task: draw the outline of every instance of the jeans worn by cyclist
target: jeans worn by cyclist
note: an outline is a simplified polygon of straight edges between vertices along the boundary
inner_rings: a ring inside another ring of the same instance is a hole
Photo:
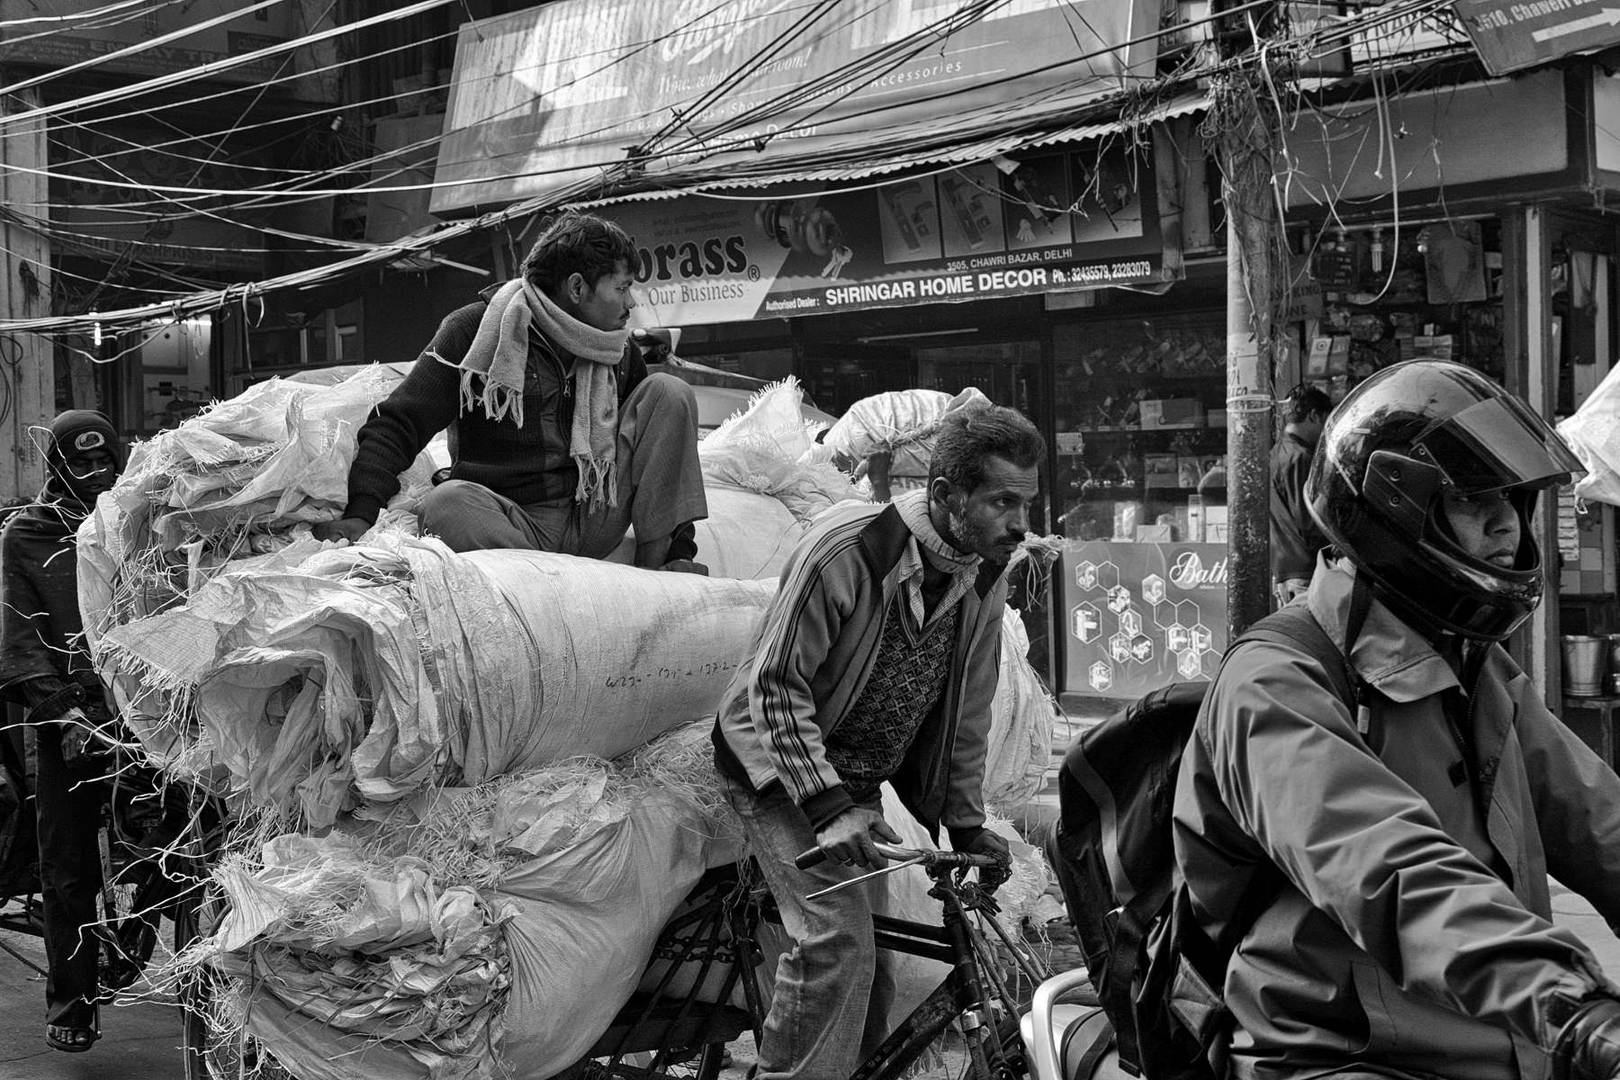
[[[1001,569],[950,547],[930,522],[927,492],[905,492],[890,506],[869,505],[831,510],[803,540],[784,571],[783,585],[765,618],[760,640],[725,694],[715,730],[716,760],[795,945],[783,958],[759,1056],[761,1080],[843,1080],[885,1031],[889,980],[876,958],[869,918],[877,890],[850,889],[812,902],[805,896],[860,871],[828,862],[805,872],[794,868],[794,856],[817,845],[817,828],[854,806],[878,807],[880,783],[890,781],[911,812],[933,832],[943,824],[957,850],[971,850],[985,831],[981,789],[1006,587]],[[923,586],[929,565],[945,587],[928,603]]]

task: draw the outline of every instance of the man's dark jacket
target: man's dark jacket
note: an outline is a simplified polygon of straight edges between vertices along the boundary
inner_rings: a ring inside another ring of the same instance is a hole
[[[403,383],[378,405],[358,435],[357,452],[349,474],[349,501],[343,516],[373,522],[399,488],[399,476],[439,431],[449,429],[452,464],[450,478],[476,482],[522,505],[567,505],[575,496],[579,471],[568,450],[574,408],[571,373],[574,359],[533,328],[524,381],[522,428],[509,418],[489,420],[480,406],[461,411],[461,363],[470,347],[493,290],[487,290],[483,298],[448,314]],[[616,372],[621,405],[648,373],[638,350],[629,344]]]
[[[1311,516],[1304,498],[1305,484],[1315,450],[1295,433],[1285,431],[1273,448],[1270,457],[1271,488],[1270,501],[1270,526],[1272,579],[1279,582],[1294,579],[1308,580],[1313,576],[1317,552],[1328,544]]]

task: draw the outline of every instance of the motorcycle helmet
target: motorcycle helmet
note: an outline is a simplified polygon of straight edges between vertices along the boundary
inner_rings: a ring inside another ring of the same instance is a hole
[[[1330,543],[1371,583],[1377,597],[1426,635],[1448,632],[1483,641],[1501,641],[1523,623],[1539,602],[1545,582],[1541,554],[1531,524],[1538,492],[1583,471],[1576,457],[1544,420],[1490,379],[1468,367],[1447,361],[1413,360],[1378,371],[1356,386],[1328,417],[1304,491],[1310,511]],[[1441,496],[1448,490],[1464,496],[1506,491],[1520,519],[1519,545],[1511,570],[1474,557],[1457,544],[1441,514]]]

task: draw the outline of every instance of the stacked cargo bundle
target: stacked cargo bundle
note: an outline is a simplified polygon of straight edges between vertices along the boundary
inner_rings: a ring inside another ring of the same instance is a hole
[[[214,1024],[250,1033],[304,1077],[552,1075],[586,1051],[636,987],[658,932],[705,870],[741,856],[709,754],[708,722],[777,587],[774,576],[815,514],[851,492],[848,481],[819,455],[792,382],[772,387],[701,446],[712,511],[697,540],[716,577],[657,573],[604,561],[506,549],[458,554],[415,531],[414,507],[442,460],[425,451],[374,530],[352,547],[314,541],[307,526],[341,512],[356,429],[399,376],[373,367],[330,386],[266,382],[137,447],[124,477],[80,532],[81,601],[95,657],[153,765],[226,795],[246,823],[217,859],[209,935],[179,959],[173,975],[219,979],[237,992],[216,995]],[[1049,753],[1053,707],[1019,647],[1004,650],[987,786],[991,806],[1013,813],[1039,784]],[[1024,848],[1008,908],[1032,905],[1046,883],[1037,853]],[[933,903],[897,876],[896,909],[932,919]],[[1009,640],[1025,640],[1011,611]]]

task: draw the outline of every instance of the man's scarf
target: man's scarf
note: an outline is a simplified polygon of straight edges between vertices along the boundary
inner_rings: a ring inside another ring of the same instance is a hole
[[[466,412],[482,405],[486,417],[497,421],[509,416],[519,428],[524,422],[522,401],[531,327],[538,329],[554,346],[577,358],[572,374],[574,406],[569,451],[580,472],[574,499],[590,509],[616,505],[616,458],[618,415],[618,390],[614,371],[624,356],[629,330],[602,331],[573,318],[525,279],[516,279],[503,286],[491,299],[460,368],[461,411]]]
[[[892,501],[922,550],[929,556],[936,567],[953,575],[976,574],[982,561],[979,555],[957,551],[937,532],[929,513],[929,495],[926,489],[904,492]]]

